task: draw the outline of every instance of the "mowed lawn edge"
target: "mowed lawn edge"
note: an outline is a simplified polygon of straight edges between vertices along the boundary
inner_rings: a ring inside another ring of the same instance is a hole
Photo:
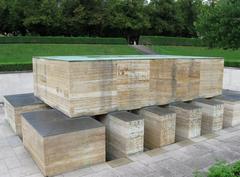
[[[192,56],[197,56],[216,57],[223,57],[224,59],[225,66],[234,67],[240,67],[240,50],[227,50],[215,48],[211,49],[204,47],[183,46],[159,46],[153,45],[155,46],[151,46],[152,49],[160,54],[167,55],[173,55]]]
[[[0,44],[0,72],[7,71],[22,71],[26,70],[27,71],[32,69],[32,56],[66,56],[87,55],[132,55],[141,54],[137,50],[127,45],[119,45],[113,44],[115,45],[101,44]]]

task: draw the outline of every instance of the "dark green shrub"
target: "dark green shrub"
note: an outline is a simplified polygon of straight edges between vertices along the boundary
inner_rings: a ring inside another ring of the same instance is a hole
[[[8,63],[10,64],[0,64],[0,72],[13,71],[31,71],[32,69],[32,63],[15,63],[17,64],[13,63]]]
[[[0,44],[8,44],[23,43],[27,43],[46,44],[127,44],[127,41],[123,38],[109,38],[91,37],[44,37],[40,36],[38,37],[30,36],[18,36],[14,37],[0,37]]]
[[[209,168],[208,172],[200,173],[202,172],[197,172],[195,175],[195,177],[227,177],[239,177],[240,175],[240,161],[237,162],[233,164],[227,164],[226,162],[220,161],[221,162],[217,162],[216,164]]]
[[[195,38],[189,38],[177,37],[173,37],[155,36],[141,36],[140,39],[139,43],[145,45],[162,45],[185,46],[204,46],[204,45],[201,39]]]
[[[224,66],[231,67],[240,67],[240,61],[233,61],[229,60],[231,61],[224,61]]]

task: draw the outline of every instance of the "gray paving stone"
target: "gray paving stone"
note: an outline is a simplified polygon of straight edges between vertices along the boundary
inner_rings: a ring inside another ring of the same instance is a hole
[[[139,153],[132,155],[131,155],[127,157],[133,161],[137,161],[144,164],[148,164],[152,159],[148,154],[144,153]]]
[[[107,171],[102,171],[97,173],[91,174],[84,176],[85,177],[119,177],[119,175],[114,171],[116,170],[105,170]]]
[[[110,165],[109,165],[106,163],[102,163],[100,164],[94,165],[90,167],[94,172],[101,172],[102,171],[111,169]]]
[[[156,164],[157,166],[162,167],[166,169],[172,173],[172,174],[180,176],[191,176],[193,174],[193,170],[191,168],[184,165],[179,161],[171,158],[170,159],[166,159],[158,162]]]
[[[156,172],[157,173],[153,173],[146,176],[147,177],[166,177],[162,175]]]
[[[8,172],[6,173],[0,173],[0,177],[12,177]]]
[[[4,174],[8,172],[8,169],[6,164],[4,160],[0,160],[0,174]]]
[[[21,146],[22,145],[22,141],[21,140],[19,137],[14,135],[15,136],[12,136],[8,137],[7,141],[10,146],[13,147]]]
[[[201,142],[196,144],[193,146],[201,150],[203,150],[207,153],[210,153],[214,151],[220,150],[220,148],[215,146],[212,146],[210,145],[205,142]]]
[[[117,167],[115,169],[116,173],[121,177],[131,176],[132,177],[140,177],[147,176],[149,174],[155,172],[152,169],[138,162],[134,162],[123,166]]]
[[[212,156],[213,154],[213,157],[217,160],[229,162],[232,162],[240,159],[240,154],[232,151],[227,150],[223,150],[221,151],[216,151],[211,154]]]
[[[153,163],[148,166],[154,170],[154,173],[151,175],[162,176],[167,177],[171,177],[176,176],[175,174],[171,173],[171,171],[166,169],[166,168],[159,166],[159,164],[157,163]]]
[[[16,156],[15,155],[13,149],[9,147],[4,147],[0,149],[0,160],[8,158]]]
[[[183,161],[187,160],[191,158],[192,157],[186,154],[180,150],[175,150],[177,151],[172,151],[171,153],[171,151],[167,153],[168,156],[179,161]]]
[[[24,177],[36,174],[39,174],[40,173],[39,169],[35,166],[34,165],[32,166],[23,166],[9,170],[9,174],[10,173],[12,177]]]
[[[29,176],[24,176],[27,177],[45,177],[40,173],[36,173],[38,174],[34,174]]]
[[[193,145],[189,146],[188,146],[181,149],[180,150],[187,155],[192,156],[190,157],[194,158],[200,157],[208,153],[208,150],[204,149],[200,149],[196,147]]]
[[[195,171],[198,171],[208,167],[216,162],[216,160],[214,158],[211,154],[207,154],[203,156],[198,158],[192,158],[185,161],[183,161],[183,164],[191,168]]]
[[[6,166],[7,164],[8,169],[13,169],[21,166],[20,162],[17,157],[13,156],[15,157],[12,157],[4,159]]]
[[[90,174],[94,174],[94,170],[92,168],[88,167],[87,168],[79,169],[74,171],[68,172],[63,174],[64,177],[76,177],[85,176]]]

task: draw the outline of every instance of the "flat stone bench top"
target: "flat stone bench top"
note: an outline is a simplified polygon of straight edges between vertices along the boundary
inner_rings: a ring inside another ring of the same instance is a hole
[[[240,91],[237,91],[224,89],[222,93],[222,95],[215,97],[216,99],[225,101],[234,102],[239,102],[240,100]]]
[[[176,113],[172,110],[168,108],[166,108],[155,106],[150,106],[152,107],[147,107],[142,109],[158,115],[161,116],[163,116],[168,114],[172,114]]]
[[[56,110],[52,109],[48,110],[46,110],[40,111],[30,112],[22,114],[23,118],[42,136],[44,137],[51,136],[68,133],[84,130],[92,129],[101,127],[105,127],[101,123],[90,117],[85,117],[73,118],[71,119],[62,113]]]
[[[176,102],[169,105],[172,106],[179,107],[186,110],[201,109],[201,108],[190,103],[180,102]]]
[[[33,93],[27,93],[25,94],[8,95],[3,97],[13,106],[16,107],[21,107],[29,105],[39,104],[43,104],[43,103],[39,98],[35,97]]]
[[[142,120],[143,119],[142,117],[132,113],[125,111],[119,111],[117,112],[109,113],[109,115],[116,117],[121,120],[125,122],[129,122],[138,120]]]
[[[231,90],[225,89],[223,89],[222,94],[225,95],[235,95],[240,94],[240,91]]]
[[[119,60],[152,60],[171,59],[222,59],[224,58],[214,57],[207,57],[189,56],[184,56],[166,55],[89,55],[87,56],[43,56],[33,57],[36,59],[58,60],[63,61],[73,62],[84,61],[102,61]]]
[[[217,96],[216,99],[225,101],[234,102],[239,102],[240,100],[240,94],[235,94],[237,95],[225,95]]]
[[[203,99],[202,98],[198,99],[194,100],[194,101],[209,105],[213,105],[211,106],[217,105],[224,104],[220,102],[215,100],[209,99]]]

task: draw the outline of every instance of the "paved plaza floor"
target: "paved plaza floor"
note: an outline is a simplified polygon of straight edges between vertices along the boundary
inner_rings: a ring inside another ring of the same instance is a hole
[[[128,157],[85,168],[59,175],[56,177],[136,177],[180,177],[184,176],[188,177],[193,176],[195,172],[199,170],[204,171],[218,160],[224,160],[230,163],[240,159],[240,126],[235,127],[222,130],[214,134],[210,134],[189,140],[180,142],[161,148],[133,155]],[[23,146],[22,141],[16,136],[14,134],[7,123],[4,119],[4,112],[0,107],[0,177],[43,177],[33,160]]]

